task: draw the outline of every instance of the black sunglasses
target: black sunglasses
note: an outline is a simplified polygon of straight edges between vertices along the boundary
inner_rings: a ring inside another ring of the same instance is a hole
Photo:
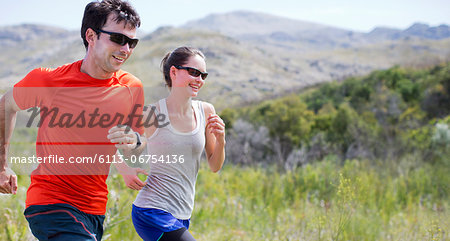
[[[97,29],[97,33],[98,32],[104,33],[110,35],[110,39],[111,41],[120,45],[123,46],[128,43],[130,48],[135,48],[139,40],[137,39],[132,39],[127,36],[123,34],[114,32],[110,32],[99,29]]]
[[[187,70],[188,74],[194,77],[197,77],[201,75],[201,77],[204,81],[207,78],[208,74],[207,72],[204,73],[197,69],[190,67],[186,67],[175,65],[174,67],[178,69],[182,69]]]

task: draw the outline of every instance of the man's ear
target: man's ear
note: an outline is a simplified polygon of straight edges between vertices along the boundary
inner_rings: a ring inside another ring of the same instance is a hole
[[[95,43],[95,39],[99,36],[97,34],[93,29],[89,28],[86,31],[85,36],[86,40],[88,43],[88,45],[91,45]]]

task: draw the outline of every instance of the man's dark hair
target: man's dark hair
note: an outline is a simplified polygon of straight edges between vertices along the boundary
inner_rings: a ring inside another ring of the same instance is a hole
[[[104,0],[100,2],[97,1],[89,3],[86,7],[84,13],[81,29],[81,36],[86,49],[86,51],[88,47],[88,43],[86,39],[86,31],[90,28],[96,31],[104,26],[108,18],[111,13],[115,14],[114,20],[118,23],[125,21],[125,25],[130,25],[136,28],[140,27],[141,22],[138,14],[129,2],[120,0]]]

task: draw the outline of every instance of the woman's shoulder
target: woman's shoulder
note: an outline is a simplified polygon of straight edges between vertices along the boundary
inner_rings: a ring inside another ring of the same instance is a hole
[[[148,120],[152,121],[154,120],[156,115],[160,112],[159,103],[157,102],[146,105],[143,109],[143,118],[144,120]]]
[[[152,114],[154,113],[156,109],[160,109],[158,108],[157,107],[157,103],[150,103],[152,104],[147,104],[144,108],[144,110],[143,108],[144,115],[148,116],[146,115]]]
[[[199,101],[207,117],[210,114],[215,114],[215,109],[213,105],[211,103],[203,101]]]
[[[155,113],[155,111],[160,112],[161,106],[160,108],[160,103],[164,100],[166,99],[161,99],[157,101],[146,105],[144,111],[148,113],[149,114]]]
[[[157,118],[157,116],[159,113],[159,106],[158,102],[150,104],[149,104],[145,106],[143,113],[143,119],[145,130],[145,134],[147,138],[149,138],[154,134],[157,129],[159,125]]]

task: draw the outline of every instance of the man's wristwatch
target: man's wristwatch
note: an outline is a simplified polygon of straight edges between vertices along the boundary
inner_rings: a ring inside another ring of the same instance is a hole
[[[136,149],[140,147],[142,143],[141,140],[140,134],[136,132],[135,133],[137,137],[137,141],[136,145],[134,149]]]

